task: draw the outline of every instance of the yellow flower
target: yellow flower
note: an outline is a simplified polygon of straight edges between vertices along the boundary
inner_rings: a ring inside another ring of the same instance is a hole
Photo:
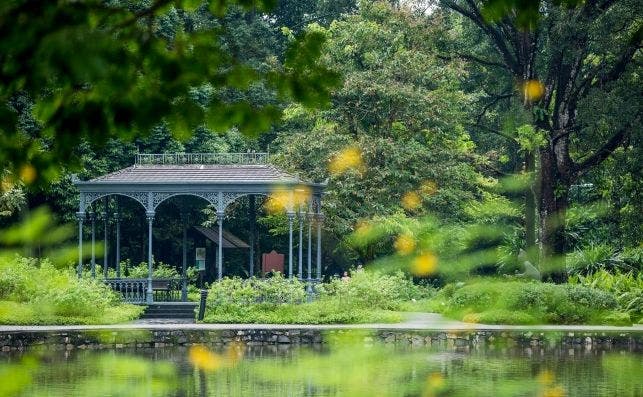
[[[20,179],[26,184],[30,184],[36,179],[37,173],[36,169],[32,166],[32,165],[28,164],[23,166],[20,170]]]
[[[554,381],[554,374],[549,370],[542,370],[537,377],[537,381],[542,384],[545,385],[549,385],[553,383]]]
[[[290,192],[283,189],[276,189],[269,195],[267,200],[264,205],[268,213],[273,214],[279,213],[285,211],[289,207],[290,197]]]
[[[427,180],[422,183],[420,190],[423,194],[428,195],[432,195],[436,193],[438,189],[437,183],[433,181],[429,180]]]
[[[545,90],[544,84],[537,80],[527,80],[523,85],[523,94],[526,101],[530,102],[534,102],[540,100],[544,94]]]
[[[196,368],[204,370],[212,371],[220,368],[222,364],[222,360],[217,354],[213,353],[203,346],[192,346],[189,351],[189,360]]]
[[[407,255],[411,254],[414,250],[416,246],[415,239],[411,236],[407,234],[402,234],[397,237],[394,246],[398,253],[402,255]]]
[[[433,372],[435,373],[430,374],[427,379],[427,386],[432,389],[438,389],[443,387],[445,382],[444,378],[441,373],[437,372]]]
[[[565,389],[561,386],[556,386],[545,389],[542,395],[542,397],[564,397],[566,393],[565,394]]]
[[[310,187],[304,185],[300,185],[295,188],[293,194],[293,202],[295,209],[301,206],[305,207],[310,199],[311,195],[311,191]]]
[[[416,276],[425,276],[430,275],[435,273],[437,269],[438,259],[433,253],[423,253],[414,258],[411,264],[411,273]]]
[[[402,198],[402,206],[407,210],[413,210],[417,208],[421,205],[421,199],[419,195],[415,192],[411,191],[412,192],[407,192]]]
[[[359,221],[356,226],[355,229],[355,233],[356,237],[363,238],[367,236],[373,229],[372,225],[365,221]]]
[[[329,164],[329,171],[334,174],[340,174],[345,172],[350,169],[355,169],[360,170],[363,166],[363,160],[361,151],[355,147],[349,147],[344,149],[332,158]]]

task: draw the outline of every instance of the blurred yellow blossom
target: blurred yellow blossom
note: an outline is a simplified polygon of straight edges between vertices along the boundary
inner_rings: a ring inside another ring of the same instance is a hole
[[[23,166],[20,170],[20,178],[24,183],[29,184],[35,181],[37,174],[36,168],[29,164]]]
[[[436,193],[438,189],[437,183],[431,180],[427,180],[423,182],[422,183],[420,189],[421,192],[426,195],[432,195]]]
[[[433,372],[427,377],[425,391],[424,389],[423,397],[431,397],[436,396],[440,394],[440,390],[445,386],[445,380],[441,373],[437,372]]]
[[[0,192],[4,193],[9,191],[13,189],[15,185],[15,183],[12,177],[10,176],[6,176],[1,180],[0,185]]]
[[[433,372],[435,373],[430,374],[428,378],[427,379],[427,385],[432,388],[440,388],[445,385],[444,384],[445,382],[444,378],[441,373],[437,372]]]
[[[373,229],[372,225],[366,221],[362,221],[357,222],[355,229],[355,233],[357,237],[362,238],[367,236]]]
[[[414,191],[410,191],[405,194],[402,198],[402,206],[407,210],[413,210],[418,208],[421,204],[421,199],[419,195],[415,192]]]
[[[553,383],[554,381],[554,374],[549,370],[543,370],[538,374],[537,379],[538,382],[544,385],[549,385]]]
[[[340,174],[345,172],[350,169],[355,169],[360,170],[363,166],[363,160],[361,150],[355,147],[349,147],[344,149],[332,158],[329,164],[329,171],[334,174]]]
[[[544,84],[537,80],[527,80],[523,85],[523,94],[526,101],[530,102],[534,102],[540,100],[544,94],[545,90]]]
[[[198,346],[192,346],[189,351],[189,360],[192,365],[199,369],[212,371],[217,369],[222,366],[222,361],[221,357],[214,353],[210,351],[204,346],[196,345]]]
[[[268,213],[273,214],[279,213],[285,211],[289,207],[290,197],[291,193],[284,189],[275,189],[268,197],[264,205]]]
[[[402,234],[397,237],[394,246],[398,253],[402,255],[407,255],[411,254],[414,250],[416,246],[415,239],[411,236],[407,234]]]
[[[565,390],[563,387],[558,385],[559,386],[550,387],[544,390],[542,394],[542,397],[563,397],[566,395]]]
[[[311,190],[308,186],[300,185],[292,188],[281,187],[273,190],[269,195],[264,205],[267,212],[271,214],[280,213],[289,209],[296,211],[300,206],[304,209],[307,205],[311,198]]]
[[[293,203],[295,207],[304,206],[310,201],[311,195],[311,191],[310,187],[304,185],[300,185],[295,188],[293,194]]]
[[[430,275],[435,273],[437,269],[438,260],[437,256],[432,253],[423,253],[414,258],[411,264],[411,273],[416,276],[425,276]]]

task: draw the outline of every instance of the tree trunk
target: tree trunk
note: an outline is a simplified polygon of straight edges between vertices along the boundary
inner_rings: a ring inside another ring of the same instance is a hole
[[[534,190],[534,186],[531,180],[526,188],[524,197],[525,203],[525,251],[527,252],[528,258],[532,263],[538,263],[538,254],[536,246],[536,196]],[[535,154],[532,152],[527,152],[525,156],[525,165],[524,170],[532,179],[535,171]]]
[[[551,278],[555,281],[564,281],[565,277],[564,259],[565,249],[565,220],[570,182],[561,176],[556,165],[556,155],[550,147],[543,147],[540,152],[541,163],[537,183],[539,193],[538,202],[539,228],[540,258],[540,269],[544,279]]]

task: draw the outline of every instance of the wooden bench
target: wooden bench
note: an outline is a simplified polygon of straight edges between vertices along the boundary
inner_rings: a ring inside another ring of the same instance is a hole
[[[159,300],[158,297],[159,293],[163,297],[165,301],[171,301],[174,299],[178,299],[178,293],[181,288],[181,279],[152,279],[152,290],[155,295],[155,300]]]

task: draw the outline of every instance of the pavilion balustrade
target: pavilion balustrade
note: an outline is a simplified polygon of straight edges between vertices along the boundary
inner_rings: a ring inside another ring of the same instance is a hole
[[[104,283],[117,293],[120,293],[124,301],[131,303],[144,303],[147,301],[148,289],[148,278],[110,278],[104,280]],[[185,279],[181,278],[157,278],[152,280],[152,286],[153,300],[157,302],[170,302],[179,301],[181,297],[182,286]]]

